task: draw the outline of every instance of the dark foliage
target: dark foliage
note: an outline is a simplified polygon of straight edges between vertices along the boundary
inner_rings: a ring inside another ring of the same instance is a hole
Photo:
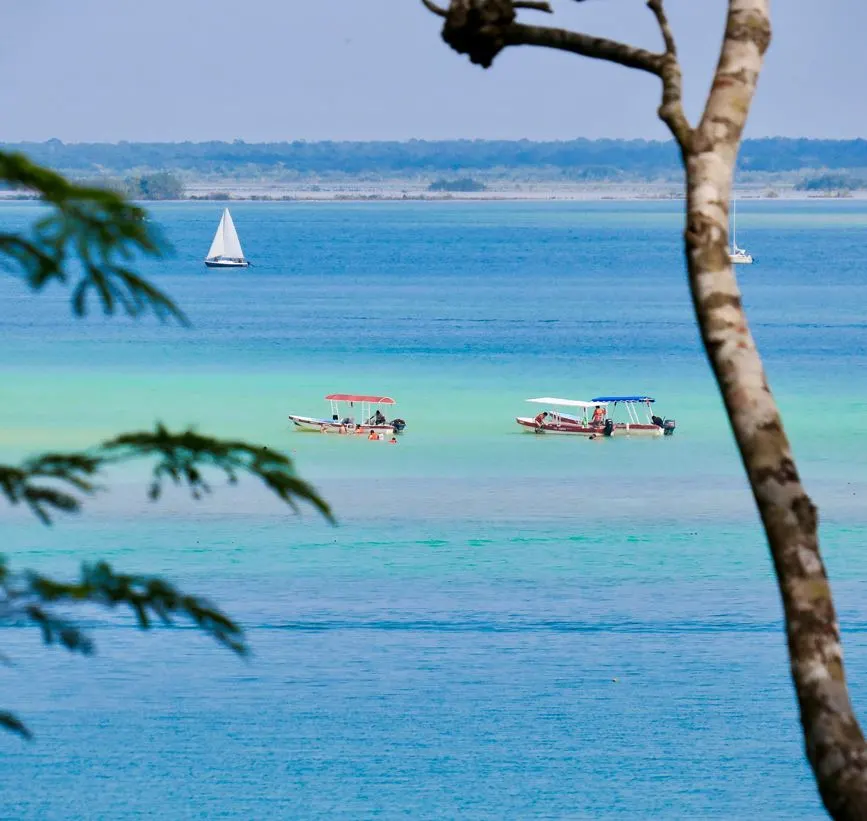
[[[90,655],[96,651],[92,640],[67,612],[78,606],[89,604],[112,610],[122,608],[132,612],[140,629],[150,629],[155,622],[171,627],[183,621],[190,623],[220,644],[238,655],[246,655],[249,651],[242,628],[223,612],[205,599],[186,594],[160,578],[143,575],[118,573],[106,562],[83,565],[79,579],[74,582],[62,582],[34,572],[12,572],[4,557],[0,557],[0,619],[6,623],[32,624],[38,627],[46,644],[59,646],[71,652]],[[0,711],[0,727],[29,739],[32,735],[25,724],[12,713]],[[55,608],[62,605],[67,613],[59,614]]]
[[[464,193],[479,192],[487,191],[487,186],[480,182],[471,178],[466,177],[457,179],[437,179],[428,186],[428,190],[432,192],[460,192]]]
[[[96,488],[91,479],[102,467],[102,458],[84,453],[68,454],[44,454],[26,461],[20,466],[0,465],[0,493],[12,504],[25,503],[44,524],[50,524],[52,512],[77,512],[80,508],[80,500],[72,493],[92,494]]]
[[[849,174],[837,173],[828,173],[811,177],[801,181],[795,185],[796,190],[805,191],[841,191],[852,190],[864,188],[865,182],[863,178],[857,177]]]
[[[107,315],[120,311],[135,317],[149,311],[161,319],[173,318],[186,324],[184,314],[168,297],[128,267],[139,254],[159,255],[165,248],[141,209],[127,202],[120,193],[98,186],[75,185],[21,155],[0,152],[0,185],[35,192],[49,209],[27,235],[0,232],[0,261],[36,293],[52,282],[72,286],[72,309],[77,316],[85,315],[91,291]],[[234,485],[243,473],[257,478],[283,502],[296,510],[298,501],[309,502],[331,521],[331,510],[311,486],[298,477],[289,458],[264,446],[205,436],[190,430],[174,434],[159,424],[154,431],[124,433],[84,453],[45,453],[15,465],[0,465],[0,494],[12,505],[25,505],[47,526],[57,513],[77,513],[84,498],[101,489],[95,482],[111,465],[141,458],[155,459],[149,496],[159,498],[165,481],[187,486],[196,499],[212,490],[206,475],[216,470]],[[105,561],[83,566],[78,581],[63,582],[26,570],[13,572],[0,556],[0,622],[37,625],[45,643],[83,654],[94,653],[93,641],[69,613],[81,605],[131,610],[140,629],[187,622],[239,655],[248,653],[242,630],[232,619],[205,599],[181,592],[171,583],[153,576],[118,573]],[[139,194],[158,198],[173,189],[171,175],[138,178]],[[0,710],[0,727],[28,739],[31,732],[15,714]]]
[[[149,496],[155,500],[161,495],[163,482],[168,479],[177,485],[186,484],[196,499],[212,490],[202,471],[203,468],[215,468],[223,473],[231,485],[237,483],[239,473],[245,473],[258,478],[281,500],[297,510],[296,498],[311,503],[325,516],[331,520],[330,508],[311,486],[296,476],[290,459],[281,453],[265,446],[253,445],[240,441],[218,439],[201,435],[191,430],[174,435],[159,424],[154,431],[127,433],[105,443],[100,448],[101,452],[114,461],[151,456],[156,459]]]
[[[183,198],[184,192],[183,183],[174,175],[168,172],[163,171],[150,174],[146,174],[125,180],[123,193],[132,199],[149,200],[175,200]]]
[[[51,525],[53,513],[78,513],[81,506],[81,496],[93,494],[98,488],[93,479],[109,465],[144,458],[154,458],[153,478],[149,491],[150,499],[159,499],[166,479],[177,485],[186,485],[196,500],[212,490],[206,474],[210,470],[221,472],[231,485],[237,483],[241,473],[257,478],[284,503],[297,510],[297,501],[307,501],[331,521],[332,515],[329,507],[311,486],[296,475],[291,460],[283,454],[267,447],[234,440],[224,440],[199,434],[191,430],[175,433],[158,424],[154,431],[125,433],[96,447],[90,452],[66,454],[44,454],[16,466],[0,465],[0,493],[11,504],[26,504],[43,523]]]
[[[0,181],[32,191],[49,207],[48,213],[36,221],[28,235],[0,232],[0,258],[7,269],[20,277],[31,290],[40,291],[53,282],[71,286],[73,312],[80,317],[87,313],[89,296],[95,296],[104,313],[113,315],[117,310],[134,317],[150,311],[162,320],[171,318],[186,323],[186,317],[169,297],[133,271],[130,265],[136,255],[158,255],[165,247],[142,209],[129,203],[120,195],[104,188],[74,185],[58,174],[38,166],[22,155],[0,152]]]

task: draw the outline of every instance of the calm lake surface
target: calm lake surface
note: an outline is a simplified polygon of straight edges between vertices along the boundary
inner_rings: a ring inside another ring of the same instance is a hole
[[[211,818],[723,819],[823,818],[802,750],[770,562],[718,397],[701,352],[684,279],[680,203],[451,203],[235,204],[231,210],[252,269],[210,272],[201,264],[220,216],[221,204],[165,204],[150,211],[176,249],[173,257],[140,265],[190,313],[193,330],[98,316],[73,321],[62,291],[30,297],[11,279],[2,282],[0,457],[13,460],[39,450],[85,447],[117,432],[164,423],[250,439],[286,450],[334,506],[340,525],[285,512],[250,480],[196,504],[176,490],[157,506],[146,502],[146,475],[131,467],[79,517],[44,529],[19,510],[7,511],[2,549],[18,565],[71,574],[82,560],[103,557],[126,570],[166,573],[189,590],[211,597],[247,626],[254,656],[241,662],[190,630],[141,633],[100,613],[89,614],[100,653],[89,660],[42,648],[34,629],[3,628],[2,707],[20,712],[38,736],[31,745],[0,735],[5,817],[18,819]],[[758,262],[739,271],[744,298],[809,489],[821,508],[823,548],[839,606],[854,700],[867,715],[867,424],[867,277],[867,203],[741,201],[738,237]],[[527,436],[513,421],[537,395],[580,397],[647,392],[679,426],[670,440],[599,440]],[[324,414],[327,392],[388,393],[409,425],[398,446],[290,431],[286,414]],[[39,213],[31,204],[0,205],[2,230],[22,227]]]

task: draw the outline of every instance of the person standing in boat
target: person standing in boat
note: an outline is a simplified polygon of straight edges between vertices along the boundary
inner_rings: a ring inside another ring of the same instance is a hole
[[[604,425],[605,420],[606,412],[603,406],[597,405],[594,410],[592,417],[591,424],[595,426],[600,426]]]

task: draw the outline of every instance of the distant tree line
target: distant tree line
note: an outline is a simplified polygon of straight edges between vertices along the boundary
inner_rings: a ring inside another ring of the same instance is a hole
[[[39,162],[78,176],[95,173],[125,175],[157,170],[220,175],[244,168],[261,173],[288,171],[304,174],[332,173],[397,175],[426,173],[442,175],[469,170],[486,171],[540,168],[564,169],[574,179],[610,179],[625,175],[644,178],[681,172],[678,152],[672,141],[578,139],[552,142],[474,140],[383,142],[312,142],[252,143],[236,142],[168,143],[87,143],[67,144],[55,139],[40,143],[5,144],[5,150],[25,152]],[[812,169],[842,169],[867,168],[867,140],[823,140],[772,138],[744,141],[739,157],[738,170],[757,172],[794,172]]]
[[[472,178],[466,177],[457,179],[438,179],[434,181],[428,186],[428,190],[432,192],[457,192],[464,193],[483,192],[487,190],[487,185]]]
[[[182,182],[174,175],[168,172],[163,171],[151,174],[145,174],[125,179],[121,184],[121,193],[133,200],[174,200],[184,198],[184,187]]]
[[[795,185],[796,190],[812,192],[847,191],[865,188],[865,181],[864,177],[843,173],[826,173],[815,176],[808,177],[802,180]]]
[[[123,178],[104,174],[93,177],[83,177],[78,180],[80,184],[106,189],[130,199],[151,201],[162,200],[176,200],[185,198],[185,188],[183,182],[174,174],[164,171],[140,174]]]

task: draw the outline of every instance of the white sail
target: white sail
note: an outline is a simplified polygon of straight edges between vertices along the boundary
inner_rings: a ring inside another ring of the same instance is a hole
[[[233,259],[243,259],[244,255],[241,246],[229,209],[225,209],[221,222],[223,229],[223,255]]]
[[[206,258],[211,259],[225,255],[224,246],[224,225],[228,209],[225,209],[219,224]]]
[[[211,259],[222,257],[233,259],[243,259],[243,253],[237,233],[230,212],[225,208],[206,258]]]

